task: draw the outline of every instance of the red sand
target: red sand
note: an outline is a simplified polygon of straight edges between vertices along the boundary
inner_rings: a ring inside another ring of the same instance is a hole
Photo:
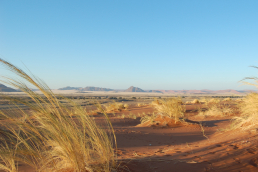
[[[118,150],[117,148],[118,161],[125,169],[119,169],[120,172],[129,170],[132,172],[169,172],[173,171],[178,172],[253,172],[258,171],[258,136],[256,133],[246,132],[240,130],[224,132],[218,132],[219,129],[224,129],[230,125],[230,117],[226,118],[214,118],[198,119],[193,115],[197,113],[194,110],[195,106],[187,105],[187,114],[190,120],[197,121],[202,120],[204,132],[199,125],[192,125],[196,127],[192,127],[186,126],[181,124],[175,127],[148,127],[136,127],[140,122],[140,118],[135,119],[123,118],[125,119],[110,116],[115,132],[117,138]],[[125,114],[126,117],[129,113],[136,114],[144,112],[147,113],[151,113],[155,110],[151,107],[137,107],[121,112],[116,115]],[[27,172],[35,172],[26,166],[21,165],[18,171]],[[102,120],[101,115],[96,115],[97,122]]]

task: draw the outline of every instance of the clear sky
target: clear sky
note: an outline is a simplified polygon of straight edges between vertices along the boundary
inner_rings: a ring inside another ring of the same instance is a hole
[[[214,90],[225,89],[235,89],[240,90],[254,87],[241,86],[238,82],[245,77],[258,76],[258,70],[248,66],[254,65],[258,66],[258,0],[252,0],[160,0],[77,0],[73,1],[61,0],[0,0],[0,57],[22,68],[26,67],[35,75],[42,79],[53,89],[69,86],[80,87],[93,86],[117,89],[125,89],[132,85],[145,89],[170,89],[174,90],[187,89],[210,89]]]

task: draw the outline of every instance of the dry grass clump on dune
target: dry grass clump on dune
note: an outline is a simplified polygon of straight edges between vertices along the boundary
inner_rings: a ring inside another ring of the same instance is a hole
[[[191,103],[196,104],[200,104],[200,101],[198,99],[194,99]]]
[[[199,114],[198,112],[197,116],[205,118],[208,117],[222,117],[229,116],[233,114],[234,114],[234,110],[228,105],[227,104],[211,103],[213,104],[206,105],[206,109],[208,110],[202,111],[204,110],[199,110]]]
[[[233,120],[232,127],[233,129],[240,128],[245,129],[243,130],[254,129],[258,129],[258,94],[256,93],[250,93],[244,98],[242,100],[239,104],[239,107],[241,112],[241,116],[239,117],[235,117]]]
[[[233,118],[233,123],[232,121],[231,129],[236,129],[240,128],[244,130],[248,130],[253,129],[258,130],[258,94],[256,93],[250,93],[244,98],[240,101],[239,102],[239,106],[241,113],[241,115],[242,116]],[[250,79],[254,81],[255,83],[244,82],[242,81],[244,84],[255,86],[257,89],[258,87],[258,78],[256,77],[249,78],[251,77],[247,78],[244,79]],[[258,69],[258,67],[253,66],[253,67]]]
[[[138,103],[137,106],[140,107],[144,106],[144,104],[140,103]]]
[[[160,105],[160,104],[159,100],[155,99],[156,100],[152,101],[150,105],[154,106],[159,105]]]
[[[106,112],[111,112],[122,111],[123,109],[127,109],[129,107],[128,104],[119,103],[115,102],[114,102],[112,103],[111,103],[104,105],[104,108]]]
[[[182,106],[182,101],[180,97],[176,97],[178,98],[174,98],[168,99],[160,100],[159,104],[157,104],[154,106],[156,110],[158,113],[164,115],[162,116],[167,116],[174,119],[175,121],[179,121],[180,116],[181,117],[184,117],[185,110],[185,106],[183,104]]]
[[[47,172],[78,172],[103,171],[107,172],[115,170],[116,161],[113,149],[114,145],[112,141],[115,138],[112,126],[107,116],[104,114],[106,121],[104,127],[111,132],[107,132],[90,117],[84,109],[73,102],[69,100],[71,106],[69,108],[61,104],[46,84],[35,78],[28,75],[20,69],[5,61],[0,59],[1,63],[20,78],[16,80],[6,78],[5,82],[26,93],[33,101],[20,100],[9,97],[5,97],[18,107],[18,110],[11,112],[16,114],[16,118],[1,110],[0,115],[5,121],[1,123],[1,135],[6,137],[1,137],[0,152],[0,169],[11,172],[18,172],[18,162],[32,166],[36,171]],[[20,104],[25,105],[29,108],[32,113],[28,114],[19,107]],[[29,87],[32,87],[24,83],[32,85],[41,91],[41,95],[32,91]]]

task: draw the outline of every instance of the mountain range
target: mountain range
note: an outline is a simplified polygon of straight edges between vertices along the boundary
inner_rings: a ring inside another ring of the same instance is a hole
[[[68,87],[61,88],[58,90],[69,90],[88,91],[110,91],[129,92],[147,92],[154,93],[173,94],[240,94],[252,92],[257,92],[253,90],[235,90],[231,89],[219,90],[210,90],[206,89],[198,90],[144,90],[138,87],[136,87],[132,86],[125,90],[118,90],[106,88],[96,87],[90,86],[92,87],[84,87],[86,88],[78,87],[72,87],[68,86]]]

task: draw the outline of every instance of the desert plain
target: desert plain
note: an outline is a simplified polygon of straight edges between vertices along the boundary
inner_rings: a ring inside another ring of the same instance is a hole
[[[117,171],[146,172],[167,172],[169,171],[182,172],[247,172],[258,171],[258,148],[257,144],[258,140],[258,135],[256,130],[231,129],[232,122],[232,118],[239,116],[238,104],[245,95],[216,94],[210,95],[185,95],[150,93],[94,92],[87,92],[81,93],[74,91],[67,91],[53,90],[53,92],[61,97],[68,97],[87,110],[88,114],[98,123],[102,123],[104,119],[102,112],[98,111],[97,104],[101,104],[104,107],[112,104],[127,104],[127,108],[116,109],[112,109],[106,112],[112,124],[115,133],[117,148],[114,148],[117,164]],[[166,117],[160,116],[151,117],[159,113],[155,107],[155,101],[166,100],[172,99],[177,97],[181,97],[181,104],[185,109],[183,116],[185,123],[178,123],[169,121]],[[202,99],[208,101],[212,99],[219,99],[219,108],[226,107],[232,109],[228,113],[226,112],[222,115],[200,115],[209,110],[206,102],[200,100]],[[24,164],[19,164],[19,172],[33,172],[37,170]],[[15,107],[9,104],[8,101],[1,99],[0,104],[0,108],[7,110]],[[22,99],[29,99],[24,93],[5,93],[12,97],[18,97]],[[142,122],[143,116],[150,116],[149,121]],[[66,103],[65,99],[60,98],[60,102]],[[26,106],[21,106],[25,111],[28,110]]]

